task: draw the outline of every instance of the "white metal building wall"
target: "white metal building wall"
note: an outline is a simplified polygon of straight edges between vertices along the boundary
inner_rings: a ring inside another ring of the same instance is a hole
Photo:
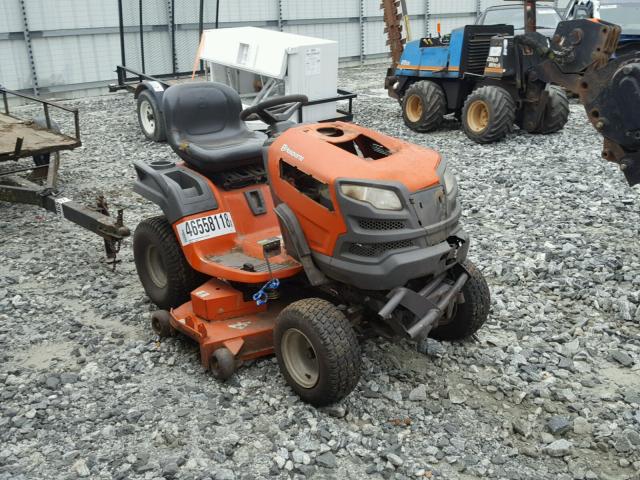
[[[43,93],[88,88],[105,84],[115,79],[115,66],[121,63],[118,9],[118,0],[0,0],[0,84],[12,89],[24,90],[33,89]],[[220,0],[220,28],[247,24],[336,40],[339,44],[339,54],[343,61],[361,61],[385,57],[388,51],[379,0]],[[503,3],[502,0],[407,0],[412,38],[435,33],[439,22],[443,33],[474,21],[477,14],[489,6]],[[155,52],[170,51],[170,35],[160,27],[169,23],[169,0],[145,0],[144,24],[150,26],[143,36],[145,47],[145,61],[148,73],[171,72],[171,56],[148,54],[147,47],[152,45]],[[198,40],[198,0],[176,0],[175,24],[186,27],[176,29],[176,54],[178,71],[191,71]],[[138,33],[138,0],[124,0],[123,6],[126,46],[126,65],[133,66],[141,64],[141,52]],[[215,14],[215,0],[205,0],[205,25],[210,28]],[[562,7],[569,0],[559,0]]]

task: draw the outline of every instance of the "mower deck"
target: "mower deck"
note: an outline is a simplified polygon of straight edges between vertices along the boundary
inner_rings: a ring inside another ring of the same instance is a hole
[[[216,279],[211,279],[192,292],[190,301],[171,311],[170,323],[172,327],[190,337],[200,344],[201,364],[208,370],[213,353],[218,349],[223,347],[229,350],[237,360],[248,360],[272,354],[274,350],[273,345],[273,330],[276,318],[280,310],[276,303],[271,303],[268,311],[266,304],[258,306],[254,300],[245,301],[242,293],[225,283]]]

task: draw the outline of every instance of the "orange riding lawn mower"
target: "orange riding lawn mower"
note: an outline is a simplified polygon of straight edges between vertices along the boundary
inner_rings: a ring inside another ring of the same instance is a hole
[[[152,328],[162,338],[181,332],[199,343],[202,365],[220,379],[228,379],[242,362],[275,353],[281,371],[290,387],[305,401],[319,407],[339,400],[352,392],[360,377],[361,359],[357,331],[411,338],[424,348],[427,336],[449,340],[470,337],[484,324],[490,308],[489,289],[482,275],[467,258],[469,238],[459,224],[461,210],[456,198],[458,187],[450,168],[438,153],[349,123],[296,124],[289,120],[307,98],[299,95],[276,97],[242,110],[239,94],[225,85],[208,82],[176,85],[164,92],[163,105],[168,143],[182,161],[137,162],[135,191],[161,208],[164,215],[141,221],[134,234],[134,255],[137,270],[148,297],[162,309],[152,314]],[[244,120],[257,118],[268,124],[266,133],[248,130]]]

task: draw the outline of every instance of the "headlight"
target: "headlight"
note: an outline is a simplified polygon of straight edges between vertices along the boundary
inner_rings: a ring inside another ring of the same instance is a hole
[[[402,210],[402,204],[397,194],[390,190],[382,188],[350,184],[342,184],[340,188],[343,195],[361,201],[366,202],[379,209],[386,210]]]
[[[455,177],[450,168],[446,167],[443,176],[442,180],[445,190],[446,195],[448,196],[457,189],[457,181]]]

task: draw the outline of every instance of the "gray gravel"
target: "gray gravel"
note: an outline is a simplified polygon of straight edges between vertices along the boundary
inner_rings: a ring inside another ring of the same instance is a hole
[[[357,122],[438,150],[450,160],[459,178],[466,227],[474,238],[470,255],[487,276],[493,295],[492,313],[477,341],[453,344],[430,341],[421,355],[409,343],[368,340],[364,343],[364,374],[355,392],[340,404],[320,411],[301,403],[284,383],[272,358],[243,367],[232,381],[221,385],[199,367],[197,347],[181,337],[159,343],[147,325],[151,306],[137,280],[129,241],[124,246],[116,273],[101,262],[100,239],[31,206],[0,205],[0,478],[211,479],[297,478],[604,479],[638,478],[640,467],[640,263],[638,191],[628,187],[617,168],[599,159],[600,141],[578,105],[572,105],[570,122],[563,132],[545,137],[516,133],[498,145],[482,146],[469,142],[452,121],[434,134],[415,134],[403,126],[398,106],[380,87],[385,66],[342,70],[342,85],[360,93],[356,104]],[[85,146],[63,156],[62,187],[67,196],[88,201],[100,190],[117,206],[126,206],[125,222],[133,228],[142,217],[158,214],[156,208],[132,193],[133,161],[173,158],[168,147],[145,141],[137,127],[132,96],[117,94],[68,102],[80,108]]]

